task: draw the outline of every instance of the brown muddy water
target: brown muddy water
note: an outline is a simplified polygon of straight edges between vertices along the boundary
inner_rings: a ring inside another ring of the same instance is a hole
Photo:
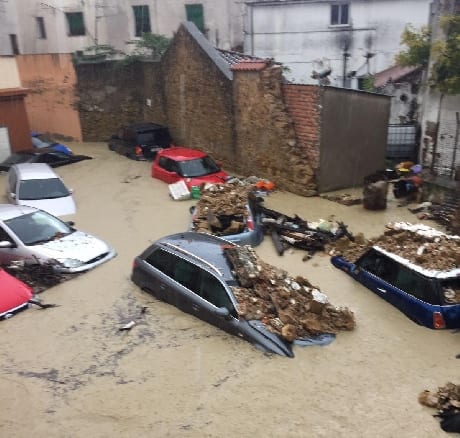
[[[76,226],[106,240],[118,250],[118,257],[92,271],[50,289],[40,295],[42,301],[60,305],[47,310],[30,309],[0,324],[0,436],[23,437],[240,437],[444,437],[433,411],[418,404],[417,396],[424,388],[433,390],[449,381],[458,382],[460,375],[460,334],[452,331],[434,331],[416,325],[391,306],[332,266],[327,255],[318,254],[311,260],[303,262],[304,251],[290,250],[278,257],[270,240],[266,239],[256,251],[263,260],[287,270],[290,274],[304,276],[326,293],[333,304],[350,307],[356,314],[356,331],[340,333],[329,346],[295,347],[295,359],[265,355],[252,346],[141,292],[129,279],[132,259],[158,237],[187,229],[189,208],[194,201],[171,201],[166,184],[150,178],[150,163],[132,161],[108,151],[105,144],[72,144],[76,152],[92,155],[95,159],[55,169],[73,191],[77,204]],[[302,198],[289,193],[275,192],[266,199],[267,207],[310,220],[333,217],[345,222],[353,233],[363,232],[367,238],[379,235],[390,220],[415,221],[415,217],[390,197],[388,209],[382,212],[366,211],[360,205],[349,207],[318,198]],[[133,319],[138,323],[129,331],[119,331],[119,327]]]

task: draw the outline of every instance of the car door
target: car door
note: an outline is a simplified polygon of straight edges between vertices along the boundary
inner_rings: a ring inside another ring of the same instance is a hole
[[[153,176],[169,184],[175,183],[175,182],[179,181],[180,177],[177,173],[177,163],[173,160],[167,157],[160,156],[156,160],[153,168],[154,174]]]

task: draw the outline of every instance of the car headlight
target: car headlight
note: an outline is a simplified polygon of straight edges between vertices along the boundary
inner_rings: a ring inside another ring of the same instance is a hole
[[[77,259],[66,258],[63,258],[59,259],[55,259],[65,267],[68,268],[76,268],[81,266],[82,264],[83,266],[83,262]]]

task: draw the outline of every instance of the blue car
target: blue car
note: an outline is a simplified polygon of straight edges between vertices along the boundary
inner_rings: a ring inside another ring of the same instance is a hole
[[[70,148],[63,144],[51,141],[45,138],[43,134],[36,132],[31,132],[31,139],[33,147],[39,149],[46,148],[49,150],[63,153],[67,155],[72,155],[72,151]]]
[[[412,320],[421,325],[433,329],[453,329],[460,328],[460,268],[449,271],[438,271],[424,269],[399,256],[377,246],[373,246],[355,262],[351,262],[340,256],[331,257],[331,263],[396,307]]]

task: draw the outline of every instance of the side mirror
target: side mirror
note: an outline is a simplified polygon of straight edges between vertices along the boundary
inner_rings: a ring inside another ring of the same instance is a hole
[[[14,193],[9,193],[10,198],[15,199],[16,198],[16,194]]]
[[[74,221],[67,221],[66,224],[72,227],[76,224],[75,223]]]
[[[9,241],[0,241],[0,248],[12,248],[14,245]]]
[[[224,307],[220,307],[215,310],[215,314],[220,317],[226,319],[230,316],[230,313],[228,309]]]
[[[69,194],[73,194],[74,190],[75,189],[69,189],[68,192],[69,190]]]

